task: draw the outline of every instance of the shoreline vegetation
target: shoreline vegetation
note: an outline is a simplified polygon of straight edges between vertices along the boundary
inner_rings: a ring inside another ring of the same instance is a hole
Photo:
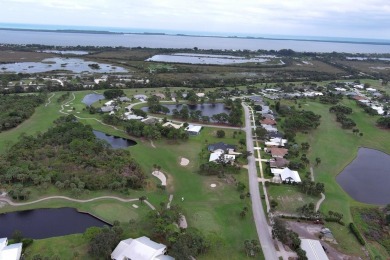
[[[150,32],[117,32],[106,30],[90,30],[68,29],[38,29],[20,28],[16,28],[0,27],[0,30],[13,31],[45,32],[64,33],[96,34],[104,34],[127,35],[156,35],[171,36],[194,37],[219,38],[240,39],[248,39],[271,40],[294,41],[314,42],[341,43],[357,44],[378,45],[390,45],[390,40],[380,39],[363,39],[357,38],[346,40],[342,38],[338,39],[325,39],[316,39],[308,37],[306,38],[297,38],[293,36],[273,37],[247,36],[228,35],[224,36],[216,35],[186,34],[180,33]]]

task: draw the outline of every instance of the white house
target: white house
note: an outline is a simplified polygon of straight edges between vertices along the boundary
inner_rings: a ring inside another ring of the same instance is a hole
[[[341,92],[345,92],[347,90],[345,88],[341,88],[337,87],[334,89]]]
[[[276,132],[279,130],[275,127],[270,125],[262,124],[260,125],[268,132]]]
[[[165,123],[161,126],[166,127],[172,127],[176,129],[178,129],[182,127],[183,126],[182,122],[181,124],[175,124],[171,122],[167,122]]]
[[[116,260],[173,260],[174,258],[170,256],[166,255],[167,248],[164,244],[157,243],[151,240],[147,237],[144,236],[139,238],[135,239],[130,238],[125,240],[120,241],[120,242],[114,250],[111,255],[111,259]]]
[[[364,89],[364,86],[362,85],[354,85],[354,88],[357,89]]]
[[[193,125],[189,125],[185,130],[191,135],[199,135],[200,132],[202,128],[202,126]]]
[[[383,115],[384,114],[384,110],[383,107],[374,105],[373,105],[370,107],[375,110],[376,110],[379,115]]]
[[[105,106],[109,106],[114,105],[112,104],[116,101],[113,100],[111,100],[109,101],[104,104]]]
[[[205,93],[196,93],[196,97],[197,95],[200,99],[201,98],[205,97]]]
[[[367,88],[366,91],[372,92],[376,92],[377,90],[373,88]]]
[[[268,142],[267,140],[265,143],[266,146],[279,146],[284,147],[287,142],[288,142],[287,139],[280,138],[276,137],[277,138],[270,138]]]
[[[275,177],[277,177],[279,176],[282,182],[291,183],[300,183],[301,181],[300,177],[297,171],[293,171],[286,167],[287,168],[279,169],[275,168],[271,168],[271,172],[273,173]]]
[[[225,153],[225,151],[221,149],[218,149],[216,150],[210,154],[209,162],[217,162],[217,160],[221,158],[222,155],[225,163],[232,162],[236,161],[235,160],[235,154]]]
[[[22,243],[12,244],[13,245],[8,245],[8,239],[6,238],[0,238],[0,260],[19,260],[21,256],[22,248]]]
[[[301,247],[305,252],[306,250],[306,256],[308,259],[309,260],[329,260],[320,242],[321,241],[309,239],[301,239]]]

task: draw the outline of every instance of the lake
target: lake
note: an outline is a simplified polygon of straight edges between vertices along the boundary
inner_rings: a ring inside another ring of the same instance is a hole
[[[390,155],[377,150],[366,148],[360,148],[356,157],[336,178],[337,181],[344,190],[354,199],[358,201],[370,204],[385,205],[390,203],[390,190],[389,186],[390,182]]]
[[[184,48],[215,49],[222,50],[227,49],[240,50],[247,49],[252,51],[261,49],[266,50],[273,50],[290,49],[300,52],[331,52],[364,53],[389,53],[390,49],[389,42],[377,40],[378,44],[358,43],[329,42],[321,41],[303,41],[298,39],[294,40],[267,39],[234,38],[185,36],[167,35],[121,34],[97,34],[75,33],[46,32],[32,31],[22,31],[0,30],[0,43],[7,44],[36,44],[62,46],[107,46],[116,47],[120,46],[127,47],[171,48]]]
[[[41,209],[21,211],[2,214],[0,214],[0,221],[1,225],[0,232],[0,237],[6,237],[11,238],[12,234],[15,230],[20,230],[25,238],[26,237],[36,239],[40,239],[58,236],[62,236],[77,233],[83,233],[87,228],[96,226],[97,227],[102,227],[108,224],[88,214],[81,213],[73,208],[60,208],[56,209]]]
[[[80,51],[74,50],[68,51],[70,50],[63,51],[65,50],[44,50],[40,52],[46,53],[50,53],[66,55],[86,55],[90,53],[86,51]]]
[[[178,53],[168,55],[155,55],[145,61],[163,62],[178,63],[201,64],[208,64],[223,65],[232,64],[253,63],[265,63],[271,60],[260,56],[259,57],[249,58],[237,56],[219,55],[208,55],[196,54]]]
[[[61,58],[57,57],[55,58],[48,58],[41,61],[43,62],[26,62],[10,63],[0,64],[0,72],[7,73],[13,72],[14,73],[38,73],[51,71],[56,70],[63,70],[70,71],[75,73],[88,72],[111,73],[123,73],[128,71],[121,67],[113,66],[109,64],[100,63],[88,61],[82,59],[74,58]],[[92,64],[98,64],[100,68],[91,68],[89,65]]]
[[[83,98],[82,103],[87,104],[85,105],[90,106],[94,103],[100,100],[101,100],[105,99],[104,95],[100,94],[92,93],[94,94],[88,94]]]
[[[211,117],[216,114],[223,113],[230,114],[231,111],[228,109],[226,109],[223,103],[217,103],[213,105],[213,104],[209,103],[206,103],[202,104],[198,104],[193,106],[189,105],[185,105],[188,106],[190,112],[198,110],[202,111],[202,116],[207,116]],[[174,109],[181,110],[183,106],[183,104],[175,105],[177,104],[161,104],[166,107],[170,110],[170,114],[169,112],[168,115],[172,115],[172,112]],[[142,107],[141,109],[146,112],[148,112],[148,107]]]
[[[99,131],[93,130],[93,132],[97,139],[103,140],[107,142],[113,149],[123,149],[128,147],[133,146],[137,144],[136,142],[130,139],[127,139],[115,136],[108,135],[104,133]]]

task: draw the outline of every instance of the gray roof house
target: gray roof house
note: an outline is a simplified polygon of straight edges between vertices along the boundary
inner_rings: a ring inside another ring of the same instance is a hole
[[[229,149],[236,149],[236,147],[237,146],[228,144],[221,142],[217,142],[219,143],[211,144],[208,146],[208,151],[212,152],[216,150],[220,149],[226,152],[228,152]]]

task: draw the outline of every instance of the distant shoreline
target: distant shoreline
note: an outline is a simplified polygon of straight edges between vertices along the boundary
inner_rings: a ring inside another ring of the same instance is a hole
[[[354,44],[377,45],[390,45],[390,40],[389,42],[369,41],[337,40],[317,39],[301,39],[285,37],[278,38],[272,37],[266,37],[244,36],[229,36],[207,35],[185,34],[180,33],[176,34],[172,33],[154,32],[117,32],[102,30],[88,30],[66,29],[38,29],[16,28],[10,28],[0,27],[0,30],[9,31],[17,31],[40,32],[65,33],[92,34],[122,35],[132,35],[169,36],[192,37],[220,38],[237,39],[267,40],[291,41],[308,42],[340,43]]]

